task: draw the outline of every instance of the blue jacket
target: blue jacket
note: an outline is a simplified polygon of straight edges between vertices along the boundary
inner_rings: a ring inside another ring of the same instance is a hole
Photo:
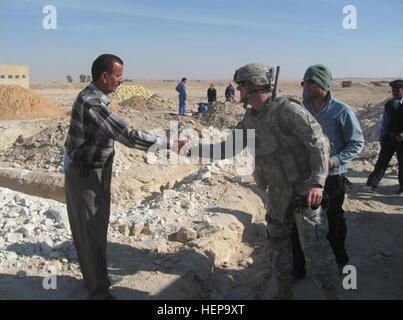
[[[182,81],[177,85],[176,90],[178,93],[179,91],[179,98],[181,99],[185,99],[187,98],[186,87],[184,82]]]
[[[331,147],[331,158],[336,166],[329,170],[329,175],[337,175],[346,173],[348,168],[347,167],[348,162],[354,159],[364,148],[364,137],[358,120],[352,108],[346,104],[332,97],[330,91],[322,109],[317,116],[311,103],[304,92],[303,104],[310,113],[313,114],[321,125],[324,133],[329,139]]]

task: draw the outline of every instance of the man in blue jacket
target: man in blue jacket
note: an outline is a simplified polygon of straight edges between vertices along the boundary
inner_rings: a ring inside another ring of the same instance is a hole
[[[178,114],[184,116],[186,115],[186,102],[187,98],[186,85],[187,78],[184,77],[178,85],[177,84],[176,90],[179,94],[179,110]]]
[[[328,238],[340,270],[348,263],[349,258],[345,249],[345,241],[347,233],[347,228],[344,217],[344,211],[342,207],[344,201],[347,167],[348,162],[352,160],[363,150],[364,144],[364,139],[360,125],[354,111],[346,104],[336,99],[331,95],[330,88],[332,77],[330,70],[325,65],[313,65],[308,68],[304,75],[304,80],[302,84],[304,89],[303,96],[303,103],[305,107],[319,122],[325,135],[329,138],[331,147],[331,152],[329,160],[329,174],[325,183],[324,190],[327,194],[329,199],[327,214],[329,229]],[[294,262],[293,273],[295,278],[300,279],[305,276],[305,259],[298,238],[298,234],[295,227],[291,235],[293,251],[293,258]]]

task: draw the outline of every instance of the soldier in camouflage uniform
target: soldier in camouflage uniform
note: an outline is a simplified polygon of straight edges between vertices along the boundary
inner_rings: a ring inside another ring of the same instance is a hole
[[[311,268],[313,279],[323,290],[326,298],[337,298],[336,285],[338,275],[336,262],[326,237],[328,231],[323,209],[320,205],[322,198],[322,191],[328,171],[329,144],[322,132],[321,127],[311,114],[307,112],[300,102],[285,96],[271,99],[272,83],[268,67],[262,64],[249,64],[237,70],[233,79],[238,85],[242,101],[253,108],[248,108],[243,120],[237,125],[236,129],[243,129],[244,137],[242,146],[246,148],[246,129],[255,129],[255,168],[254,177],[259,186],[269,193],[271,210],[267,214],[267,227],[272,271],[277,281],[279,291],[277,298],[292,298],[291,281],[292,259],[289,235],[294,221],[296,222],[302,247],[307,261]],[[221,159],[225,158],[225,149],[230,140],[234,141],[234,135],[221,144]],[[199,145],[199,152],[203,157],[203,148],[212,150],[218,146],[213,145]],[[243,148],[234,148],[234,155]]]

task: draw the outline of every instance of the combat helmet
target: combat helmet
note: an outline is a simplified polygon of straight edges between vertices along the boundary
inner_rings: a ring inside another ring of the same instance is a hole
[[[240,84],[246,87],[247,91],[246,95],[242,102],[244,102],[244,108],[246,108],[248,101],[250,93],[261,93],[272,92],[274,91],[278,76],[278,70],[276,75],[274,69],[275,68],[270,68],[264,64],[260,63],[251,63],[253,64],[248,64],[238,69],[235,73],[233,79],[235,83]],[[260,90],[252,89],[253,86],[264,86],[264,88]]]

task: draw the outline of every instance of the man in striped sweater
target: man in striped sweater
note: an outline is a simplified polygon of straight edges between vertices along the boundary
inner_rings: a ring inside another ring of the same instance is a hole
[[[114,154],[114,140],[118,141],[129,147],[146,151],[153,145],[157,145],[163,148],[169,148],[169,143],[163,138],[130,128],[124,120],[110,110],[110,93],[114,92],[123,81],[123,62],[119,57],[109,54],[105,54],[98,57],[92,64],[92,81],[90,85],[80,92],[73,106],[70,125],[65,145],[69,160],[65,177],[66,203],[72,235],[85,285],[88,292],[88,299],[114,299],[109,291],[110,281],[108,276],[106,256],[107,233],[110,213],[111,179]]]

